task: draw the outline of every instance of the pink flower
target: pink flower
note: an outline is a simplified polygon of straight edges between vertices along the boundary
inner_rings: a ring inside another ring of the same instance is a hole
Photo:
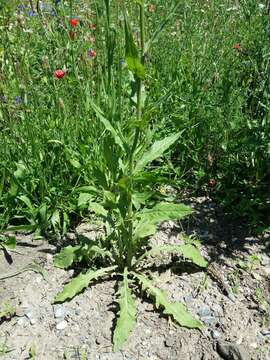
[[[237,43],[233,45],[233,48],[237,50],[241,50],[241,44],[239,43]]]

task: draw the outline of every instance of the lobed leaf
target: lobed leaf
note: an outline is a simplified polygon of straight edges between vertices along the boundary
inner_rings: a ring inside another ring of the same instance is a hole
[[[158,254],[162,252],[173,253],[177,253],[185,258],[190,260],[195,264],[200,267],[204,268],[208,266],[208,262],[203,258],[199,251],[197,247],[191,244],[177,245],[173,245],[168,244],[170,245],[163,245],[154,247],[150,250],[146,252],[138,259],[137,263],[141,262],[144,259],[149,256],[153,256]]]
[[[115,328],[113,337],[114,351],[119,351],[128,338],[128,337],[134,326],[136,319],[136,307],[134,299],[132,296],[131,290],[129,286],[129,280],[126,271],[124,277],[119,289],[118,294],[119,313],[118,312],[119,317],[118,317]]]
[[[138,279],[142,286],[143,290],[146,290],[149,296],[153,297],[155,299],[155,303],[157,308],[162,307],[164,314],[172,316],[175,321],[180,325],[189,328],[201,328],[202,324],[199,320],[195,319],[186,309],[184,305],[180,303],[173,303],[169,301],[166,295],[165,291],[159,289],[152,285],[151,281],[146,277],[142,274],[134,273],[132,274]]]
[[[54,261],[53,259],[54,266],[58,267],[59,268],[65,269],[71,266],[74,261],[76,258],[76,251],[78,251],[81,247],[80,245],[74,246],[69,245],[61,250],[59,253],[54,256]]]
[[[109,274],[110,273],[118,266],[112,266],[110,267],[109,267],[97,270],[90,270],[83,274],[84,273],[82,273],[75,278],[70,281],[64,288],[62,292],[57,295],[54,300],[53,303],[57,303],[66,301],[71,299],[87,287],[88,287],[91,282],[92,281]]]

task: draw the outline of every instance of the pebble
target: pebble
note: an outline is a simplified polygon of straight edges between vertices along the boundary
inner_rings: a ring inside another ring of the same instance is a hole
[[[201,320],[207,325],[212,325],[216,320],[216,318],[212,316],[209,316],[205,317],[201,317]]]
[[[249,360],[251,359],[249,355],[243,347],[230,342],[218,341],[217,344],[217,351],[222,358],[228,360]]]
[[[67,326],[68,325],[66,321],[64,320],[62,321],[58,323],[57,322],[56,329],[59,330],[64,330]]]
[[[169,338],[165,340],[165,346],[168,347],[173,347],[175,344],[174,338]]]
[[[26,310],[25,315],[29,320],[33,318],[33,313],[31,311],[27,311]]]
[[[25,320],[22,318],[20,318],[17,322],[17,323],[19,326],[23,326],[25,324]]]
[[[64,318],[64,317],[66,313],[65,309],[62,307],[58,307],[54,309],[54,317],[58,319],[60,318]]]
[[[37,319],[33,318],[30,319],[30,324],[33,325],[35,325],[37,323]]]
[[[75,309],[75,315],[79,316],[81,314],[81,310],[79,309]]]
[[[211,334],[214,340],[215,339],[216,339],[220,337],[221,335],[221,333],[219,331],[215,330],[214,329],[211,333]]]
[[[264,336],[269,336],[270,334],[270,330],[264,329],[259,332]]]
[[[206,307],[202,307],[204,308],[200,308],[197,312],[200,317],[207,317],[211,316],[211,312],[210,308]]]

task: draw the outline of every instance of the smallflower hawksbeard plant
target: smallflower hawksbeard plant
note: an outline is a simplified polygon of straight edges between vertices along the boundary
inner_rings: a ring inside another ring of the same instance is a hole
[[[153,106],[145,105],[144,81],[146,77],[145,60],[148,51],[162,29],[158,29],[147,42],[145,36],[145,5],[143,0],[135,0],[134,5],[138,9],[139,37],[139,46],[135,43],[125,3],[121,2],[124,24],[125,66],[120,66],[120,71],[127,71],[134,81],[135,91],[133,98],[135,105],[135,116],[132,112],[125,118],[121,111],[121,103],[126,93],[119,92],[106,106],[105,112],[90,98],[90,108],[100,126],[100,135],[97,140],[99,162],[94,170],[92,183],[79,189],[78,208],[90,211],[103,225],[103,232],[94,239],[83,238],[75,245],[70,245],[62,249],[54,258],[55,266],[66,269],[79,263],[84,266],[80,274],[72,279],[54,299],[54,304],[70,300],[96,280],[117,275],[118,287],[116,298],[118,305],[118,312],[113,335],[114,350],[118,351],[128,339],[136,320],[136,299],[137,289],[152,299],[156,307],[180,325],[189,328],[202,328],[201,322],[192,316],[181,302],[170,302],[165,292],[154,285],[148,265],[152,258],[159,254],[174,253],[186,261],[193,263],[195,267],[206,268],[207,264],[196,246],[191,243],[155,246],[150,241],[150,236],[156,233],[158,224],[164,221],[181,219],[191,214],[193,209],[183,204],[168,202],[156,203],[154,192],[156,175],[148,166],[155,160],[163,155],[181,136],[182,132],[171,134],[163,139],[150,142],[155,135],[150,123]],[[114,29],[116,25],[112,23],[110,0],[104,0],[106,17],[107,77],[104,81],[104,88],[107,92],[104,96],[107,100],[112,91],[116,75],[112,73],[115,44],[120,42],[122,37],[115,39],[116,33]],[[169,13],[165,23],[173,16],[179,3]],[[96,52],[90,48],[89,56],[96,57]],[[124,77],[120,76],[118,82]]]

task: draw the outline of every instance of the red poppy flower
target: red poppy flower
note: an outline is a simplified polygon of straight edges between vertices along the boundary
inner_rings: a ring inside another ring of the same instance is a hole
[[[212,178],[213,179],[209,179],[208,184],[208,186],[212,188],[216,186],[216,180]]]
[[[54,77],[58,78],[59,79],[63,78],[65,75],[65,71],[60,69],[59,70],[55,70],[54,73]]]
[[[93,58],[96,57],[97,54],[96,51],[91,48],[88,50],[88,55]]]
[[[241,50],[241,44],[239,43],[237,43],[233,45],[233,48],[237,50]]]
[[[76,27],[78,24],[78,20],[74,18],[73,18],[69,20],[69,22],[72,27]]]

